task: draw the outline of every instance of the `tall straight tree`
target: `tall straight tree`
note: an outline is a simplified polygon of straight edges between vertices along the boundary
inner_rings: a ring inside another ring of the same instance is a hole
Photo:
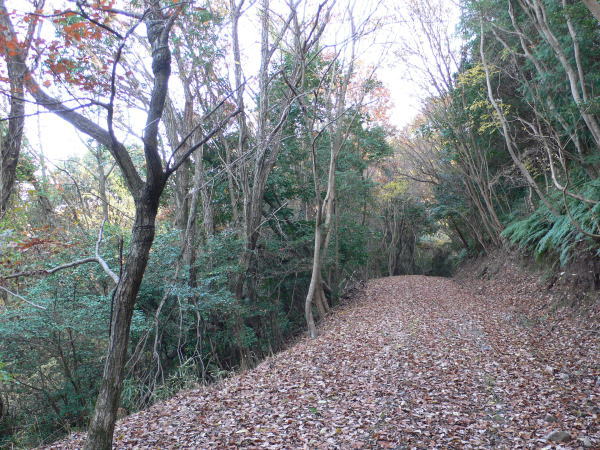
[[[288,3],[288,12],[274,38],[271,37],[271,14],[269,0],[261,0],[261,62],[258,77],[258,102],[256,114],[256,130],[253,150],[241,148],[241,154],[252,150],[252,155],[246,164],[242,164],[240,180],[242,187],[242,225],[245,247],[240,257],[241,272],[235,283],[234,290],[238,300],[255,298],[256,262],[256,251],[259,238],[263,212],[264,198],[268,177],[275,165],[282,146],[281,137],[283,126],[289,114],[291,106],[307,93],[298,91],[302,84],[309,54],[317,44],[329,21],[332,6],[326,0],[319,4],[315,13],[304,18],[299,18],[298,1]],[[291,61],[289,72],[285,76],[285,88],[277,97],[273,93],[273,84],[270,72],[274,55],[285,42],[286,33],[290,30],[292,23],[300,23],[296,26],[303,31],[287,51]],[[237,31],[237,27],[242,3],[236,5],[232,2],[233,45],[236,64],[235,72],[236,88],[241,86],[240,52]],[[246,120],[240,119],[240,147],[248,144]]]
[[[357,47],[359,39],[370,34],[373,28],[378,27],[378,21],[372,19],[378,8],[377,4],[357,26],[353,14],[353,5],[348,5],[344,13],[345,22],[349,22],[350,26],[347,38],[343,40],[343,44],[335,46],[335,56],[324,76],[319,88],[315,90],[312,108],[314,114],[319,103],[324,103],[325,107],[326,124],[320,131],[314,132],[315,121],[308,119],[307,105],[303,103],[309,134],[313,136],[310,146],[310,151],[315,199],[315,229],[313,258],[311,270],[311,278],[305,302],[305,317],[310,338],[316,338],[317,332],[311,306],[316,305],[320,314],[324,315],[330,310],[324,292],[321,272],[324,258],[331,238],[337,198],[336,185],[337,161],[349,135],[351,127],[363,106],[369,83],[372,79],[373,71],[368,75],[354,94],[358,96],[353,104],[349,105],[349,88],[356,75],[356,61]],[[329,160],[326,175],[325,195],[322,197],[317,151],[317,142],[326,132],[329,136]],[[342,62],[341,53],[346,53],[346,60]]]

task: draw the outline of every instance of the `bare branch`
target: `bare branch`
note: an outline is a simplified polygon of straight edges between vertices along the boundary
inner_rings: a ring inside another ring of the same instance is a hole
[[[47,308],[43,306],[37,304],[28,300],[22,296],[14,292],[13,292],[6,288],[0,285],[0,289],[1,289],[11,295],[25,302],[30,305],[39,309],[46,310]]]
[[[38,269],[30,271],[25,271],[16,273],[2,277],[2,280],[12,279],[29,276],[44,275],[50,275],[59,271],[69,268],[88,263],[95,262],[99,264],[115,283],[119,283],[119,278],[109,267],[105,260],[100,256],[99,249],[101,243],[103,239],[103,230],[105,221],[103,221],[99,232],[95,247],[95,256],[80,259],[54,267],[50,269]]]
[[[104,219],[99,230],[98,237],[95,248],[95,257],[97,261],[106,273],[111,277],[115,284],[119,284],[119,277],[111,270],[106,262],[100,255],[99,248],[103,238],[103,232],[106,219]]]
[[[61,270],[80,265],[93,262],[97,262],[96,257],[88,257],[81,259],[77,260],[57,266],[53,268],[49,269],[38,269],[30,271],[25,271],[12,274],[6,276],[1,279],[5,280],[12,279],[29,276],[44,275],[50,275]]]
[[[196,131],[202,127],[204,121],[206,120],[224,104],[229,98],[245,84],[245,82],[233,91],[231,92],[224,98],[210,111],[200,119],[197,125],[193,127],[187,135],[186,135],[172,152],[167,163],[167,169],[169,167],[178,150],[182,148],[189,138],[193,136]]]
[[[198,142],[193,145],[174,163],[172,167],[166,169],[166,175],[168,176],[177,170],[190,155],[197,149],[203,145],[207,142],[225,126],[229,121],[232,118],[241,112],[240,107],[226,117],[216,126],[202,139]]]
[[[88,15],[83,9],[84,1],[77,1],[77,6],[79,10],[78,14],[87,20],[100,28],[101,28],[116,36],[118,39],[122,40],[125,38],[120,33],[108,26],[99,22]]]

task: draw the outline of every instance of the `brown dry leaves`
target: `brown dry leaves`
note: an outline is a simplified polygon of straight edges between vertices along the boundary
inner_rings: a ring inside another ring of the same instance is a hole
[[[208,388],[184,392],[174,398],[120,421],[115,432],[115,448],[229,448],[242,447],[267,448],[523,448],[600,446],[600,338],[597,321],[581,332],[581,324],[557,314],[557,319],[541,321],[529,296],[520,297],[510,285],[468,281],[461,284],[451,280],[418,276],[404,276],[371,281],[359,299],[337,310],[323,325],[317,340],[302,339],[298,344],[265,361],[255,369]],[[559,444],[544,439],[550,432],[558,430],[569,432],[570,442]],[[81,434],[49,448],[77,448],[82,445]]]

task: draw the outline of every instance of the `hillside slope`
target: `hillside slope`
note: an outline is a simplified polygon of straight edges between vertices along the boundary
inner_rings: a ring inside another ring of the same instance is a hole
[[[117,427],[114,444],[118,448],[216,448],[231,447],[390,448],[446,446],[465,448],[498,447],[502,448],[541,447],[553,443],[575,448],[600,446],[600,337],[596,324],[586,325],[557,314],[556,319],[543,320],[536,311],[541,306],[517,293],[486,291],[448,279],[417,276],[406,276],[372,280],[358,298],[336,311],[322,327],[320,337],[314,341],[306,339],[260,364],[257,368],[206,388],[181,393],[177,397],[122,420]],[[81,444],[81,434],[48,448],[78,448]]]

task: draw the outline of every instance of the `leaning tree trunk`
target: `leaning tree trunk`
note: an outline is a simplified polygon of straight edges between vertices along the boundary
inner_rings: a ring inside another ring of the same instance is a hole
[[[160,192],[145,192],[136,205],[136,214],[132,234],[131,245],[124,270],[114,294],[110,333],[110,339],[100,391],[98,396],[94,413],[90,424],[87,442],[85,446],[85,450],[107,450],[112,448],[112,440],[121,391],[124,368],[126,361],[131,320],[136,299],[148,260],[155,233],[155,221],[157,213]]]
[[[313,301],[317,289],[320,289],[320,272],[321,268],[320,261],[321,261],[322,233],[320,219],[320,213],[317,213],[315,231],[314,248],[313,263],[310,283],[307,295],[305,301],[305,317],[307,324],[309,336],[313,339],[317,337],[317,331],[312,310]]]

